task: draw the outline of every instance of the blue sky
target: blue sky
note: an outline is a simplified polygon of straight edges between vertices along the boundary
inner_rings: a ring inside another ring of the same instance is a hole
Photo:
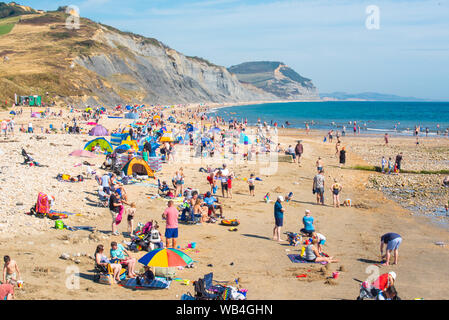
[[[240,0],[104,0],[58,1],[40,0],[18,1],[22,4],[45,10],[54,10],[60,5],[72,4],[79,7],[81,16],[128,31],[156,38],[172,48],[191,56],[200,56],[214,63],[228,67],[242,62],[266,60],[284,62],[303,76],[311,78],[321,92],[344,91],[354,93],[370,91],[433,99],[449,100],[449,0],[369,0]],[[366,9],[370,4],[379,7],[380,29],[368,30],[364,24],[368,16]]]

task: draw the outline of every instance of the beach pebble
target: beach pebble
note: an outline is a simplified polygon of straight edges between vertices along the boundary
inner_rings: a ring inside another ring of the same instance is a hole
[[[62,253],[60,257],[61,259],[65,260],[69,260],[70,259],[70,255],[66,253]]]

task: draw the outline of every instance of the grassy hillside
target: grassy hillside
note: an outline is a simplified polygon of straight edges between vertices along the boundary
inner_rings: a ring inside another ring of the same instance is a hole
[[[11,31],[19,20],[21,18],[17,16],[15,17],[4,18],[0,19],[0,36],[5,35],[11,32]]]
[[[27,7],[18,5],[14,3],[10,3],[0,2],[0,19],[5,18],[17,16],[37,13],[37,11]]]

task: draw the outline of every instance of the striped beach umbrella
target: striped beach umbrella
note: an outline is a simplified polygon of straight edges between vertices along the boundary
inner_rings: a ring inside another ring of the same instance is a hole
[[[191,258],[183,252],[179,250],[170,248],[166,249],[156,249],[149,252],[137,261],[145,266],[154,267],[169,267],[186,266],[192,263],[193,259]]]

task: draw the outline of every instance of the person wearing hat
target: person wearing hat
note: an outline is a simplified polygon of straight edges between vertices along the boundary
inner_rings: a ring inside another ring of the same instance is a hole
[[[394,251],[394,261],[393,265],[398,263],[398,249],[400,245],[402,242],[402,238],[399,234],[395,233],[386,233],[381,237],[381,241],[380,248],[381,258],[386,260],[384,264],[388,266],[390,261],[391,252]],[[383,253],[384,247],[386,244],[386,251],[385,256]]]
[[[275,226],[273,230],[273,240],[280,242],[285,240],[281,240],[281,229],[283,225],[283,219],[285,210],[282,206],[282,203],[284,200],[283,196],[278,196],[276,203],[275,201],[274,210]]]
[[[396,277],[396,273],[392,270],[391,272],[380,275],[372,284],[373,287],[383,292],[384,292],[395,284]]]

